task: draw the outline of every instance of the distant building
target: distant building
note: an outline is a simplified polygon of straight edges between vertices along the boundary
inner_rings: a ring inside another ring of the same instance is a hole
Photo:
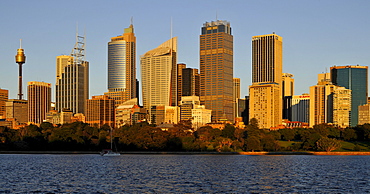
[[[51,109],[51,84],[49,83],[34,81],[30,81],[32,82],[28,82],[28,122],[34,124],[40,124],[46,120],[46,115]]]
[[[333,124],[339,127],[345,128],[350,126],[351,106],[351,90],[347,89],[344,87],[338,87],[334,90],[333,99]]]
[[[115,127],[115,105],[114,100],[105,95],[102,95],[98,96],[93,96],[92,99],[88,99],[87,101],[87,105],[86,122],[92,126],[97,125],[99,128],[105,124],[113,128]]]
[[[358,125],[363,125],[367,123],[370,124],[370,104],[368,103],[369,104],[361,105],[358,107],[359,114],[358,112],[359,116],[359,120]]]
[[[230,121],[234,121],[233,101],[234,103],[233,94],[233,40],[232,29],[229,22],[222,20],[216,20],[218,21],[206,22],[204,23],[201,29],[200,42],[200,100],[202,105],[205,105],[206,108],[212,110],[212,121],[217,121],[222,119],[226,119]]]
[[[63,109],[60,113],[59,116],[60,114],[60,124],[63,124],[72,123],[73,112],[71,110],[67,109]]]
[[[108,44],[108,92],[104,94],[115,100],[116,107],[126,101],[137,97],[136,84],[136,38],[134,32],[134,28],[132,24],[129,27],[124,29],[124,33],[122,36],[112,37],[110,42]]]
[[[179,104],[181,100],[181,98],[183,95],[183,87],[182,89],[183,83],[183,69],[187,68],[185,63],[178,63],[177,66],[177,94],[179,102],[177,103]]]
[[[339,86],[344,87],[352,91],[351,112],[350,120],[352,128],[358,124],[358,106],[362,105],[367,104],[368,92],[368,66],[350,65],[346,66],[334,66],[330,68],[331,74],[331,80],[333,84]]]
[[[85,113],[86,105],[86,101],[89,95],[89,64],[86,60],[79,64],[75,64],[74,57],[65,55],[55,57],[57,62],[57,66],[56,97],[56,109],[60,112],[64,109],[68,109],[75,113]]]
[[[292,99],[294,95],[294,82],[293,75],[288,73],[283,73],[282,82],[283,101],[283,119],[287,119],[290,121],[292,121]]]
[[[199,96],[184,96],[181,98],[180,107],[180,120],[183,121],[188,120],[192,120],[192,109],[196,108],[195,107],[200,105]]]
[[[292,107],[291,109],[292,117],[291,121],[296,121],[300,122],[309,123],[310,102],[310,95],[308,94],[303,94],[301,95],[294,95],[292,99]]]
[[[198,69],[192,68],[183,68],[182,71],[182,95],[180,96],[199,96],[200,91],[199,84],[199,76]]]
[[[233,105],[234,115],[234,119],[240,116],[238,113],[239,113],[238,108],[239,104],[238,106],[239,101],[238,101],[240,98],[240,78],[233,78],[233,101],[234,99]]]
[[[281,90],[280,86],[276,83],[259,84],[253,85],[249,87],[249,95],[250,99],[249,103],[250,107],[249,112],[249,119],[256,118],[260,128],[270,129],[272,127],[280,125],[282,121],[281,96]]]
[[[152,113],[151,111],[153,106],[164,106],[177,105],[178,101],[177,94],[177,65],[176,61],[177,43],[177,37],[175,37],[165,42],[155,49],[147,52],[143,55],[140,58],[141,63],[142,89],[143,107],[149,110],[150,120],[152,119]]]
[[[27,124],[28,120],[28,101],[26,100],[9,99],[5,104],[6,108],[6,118],[9,119],[14,119],[15,123],[15,125],[26,124]]]
[[[282,42],[283,38],[273,33],[274,34],[261,35],[252,37],[252,84],[249,89],[249,119],[255,118],[261,128],[268,128],[279,126],[282,122],[282,115],[283,109],[282,98],[282,61],[283,57],[282,48]]]
[[[309,123],[310,127],[311,127],[318,124],[325,123],[333,123],[333,100],[334,90],[338,87],[334,85],[329,81],[330,74],[326,73],[324,74],[319,74],[318,77],[318,84],[310,87],[310,111],[309,115],[310,115]]]
[[[2,89],[0,87],[0,119],[5,119],[6,117],[6,107],[5,105],[8,100],[8,90]]]
[[[192,109],[192,124],[194,129],[196,130],[201,127],[206,125],[207,123],[211,123],[212,111],[213,110],[207,109],[206,109],[204,105],[199,105]]]

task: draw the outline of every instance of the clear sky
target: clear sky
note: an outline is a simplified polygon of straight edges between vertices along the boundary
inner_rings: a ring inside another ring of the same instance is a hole
[[[23,40],[22,44],[27,58],[23,68],[23,93],[26,94],[27,81],[43,81],[53,84],[52,95],[55,100],[55,79],[56,56],[64,54],[69,55],[75,43],[76,25],[78,23],[80,34],[86,33],[86,60],[90,62],[90,95],[100,95],[107,91],[107,44],[112,37],[122,34],[124,29],[130,25],[130,20],[132,16],[137,40],[137,74],[140,81],[140,55],[158,46],[170,38],[170,26],[172,17],[173,29],[173,36],[178,36],[178,62],[186,63],[188,67],[199,68],[199,37],[201,28],[204,22],[215,20],[225,20],[230,21],[234,38],[234,77],[241,77],[241,97],[248,95],[248,88],[251,83],[251,36],[269,34],[273,32],[283,37],[283,72],[293,74],[295,79],[295,95],[309,92],[309,87],[317,83],[317,74],[328,71],[331,66],[336,65],[358,64],[367,66],[370,62],[370,1],[366,0],[347,1],[339,0],[316,0],[312,1],[282,0],[187,0],[183,1],[175,0],[132,0],[106,1],[88,0],[53,1],[47,0],[27,1],[0,0],[0,88],[9,89],[9,99],[17,98],[18,88],[18,67],[14,57],[19,46],[19,39]]]

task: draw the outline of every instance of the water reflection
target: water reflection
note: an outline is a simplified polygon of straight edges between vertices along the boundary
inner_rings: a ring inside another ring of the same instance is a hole
[[[361,193],[369,191],[369,183],[367,179],[369,175],[368,164],[369,156],[252,156],[230,155],[123,155],[119,157],[101,157],[97,155],[0,155],[0,176],[4,177],[0,182],[0,193],[5,192],[13,193],[17,192],[68,193],[76,192],[81,193],[136,193],[140,192],[161,193],[238,193],[262,193],[303,192],[307,193],[318,192],[340,192]]]

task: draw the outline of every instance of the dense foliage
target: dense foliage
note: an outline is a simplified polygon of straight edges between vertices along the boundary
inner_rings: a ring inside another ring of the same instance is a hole
[[[189,122],[182,122],[167,130],[163,130],[157,127],[144,123],[137,124],[133,126],[124,126],[113,131],[113,140],[115,149],[122,151],[216,151],[220,152],[239,151],[332,151],[341,147],[341,142],[346,141],[370,141],[370,124],[359,125],[353,128],[347,128],[343,129],[324,124],[316,125],[312,128],[281,129],[274,131],[259,129],[257,120],[251,119],[250,124],[243,129],[236,128],[228,123],[223,130],[217,129],[207,126],[202,127],[193,133]],[[32,125],[16,130],[5,127],[0,127],[0,150],[30,150],[71,151],[98,151],[105,148],[109,148],[111,140],[110,135],[110,129],[107,125],[100,128],[92,127],[85,123],[79,122],[73,123],[55,127],[49,123],[42,123],[40,126]],[[294,142],[285,147],[280,143],[283,142]]]

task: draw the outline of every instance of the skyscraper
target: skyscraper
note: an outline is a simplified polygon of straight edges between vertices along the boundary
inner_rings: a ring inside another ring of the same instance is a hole
[[[283,119],[287,119],[290,121],[292,121],[292,99],[294,95],[294,82],[293,75],[288,73],[283,73],[282,78],[282,83],[283,101]]]
[[[185,68],[183,69],[182,70],[182,96],[199,96],[199,76],[198,69],[192,68]]]
[[[274,33],[273,34],[254,36],[252,38],[252,84],[249,89],[250,97],[250,107],[249,118],[257,118],[260,128],[269,128],[274,127],[282,123],[282,46],[282,38]]]
[[[358,106],[362,105],[367,104],[368,90],[368,66],[350,65],[346,66],[334,66],[330,68],[331,72],[331,80],[334,85],[342,86],[346,88],[352,90],[351,113],[350,121],[352,126],[356,126],[358,123]]]
[[[108,92],[104,94],[115,100],[116,106],[126,101],[136,97],[136,38],[134,32],[134,28],[132,24],[129,27],[124,29],[124,33],[122,36],[112,37],[110,42],[108,44]]]
[[[81,113],[85,114],[86,106],[86,101],[89,96],[89,62],[85,61],[85,56],[84,52],[85,48],[84,43],[84,36],[77,36],[75,45],[70,56],[65,55],[57,56],[56,61],[56,110],[60,112],[64,109],[68,109],[75,113]]]
[[[330,82],[330,74],[328,73],[318,74],[318,81],[317,85],[313,86],[310,87],[310,107],[309,112],[310,110],[309,117],[310,117],[309,122],[310,127],[311,127],[318,124],[325,123],[333,123],[333,97],[334,91],[337,87]]]
[[[216,21],[208,22],[204,23],[201,29],[200,42],[200,98],[201,104],[205,105],[206,109],[212,110],[212,121],[217,121],[221,119],[226,119],[230,121],[234,121],[233,114],[233,42],[233,38],[229,21],[218,20]]]
[[[6,111],[5,104],[8,100],[8,90],[2,89],[0,87],[0,119],[2,119],[6,118]]]
[[[241,116],[238,114],[239,110],[238,111],[239,104],[238,106],[239,100],[237,99],[240,99],[240,78],[233,78],[233,96],[234,112],[234,118],[239,117]]]
[[[345,128],[350,126],[351,105],[351,90],[344,87],[338,87],[334,90],[333,99],[333,124],[340,127]]]
[[[177,78],[177,65],[176,61],[177,41],[177,37],[174,37],[160,45],[160,46],[146,53],[140,57],[141,64],[142,88],[143,107],[151,111],[151,107],[160,105],[165,106],[173,105],[174,103],[177,104],[177,84]],[[176,84],[172,84],[174,80]],[[172,75],[175,73],[175,76]]]
[[[45,119],[46,121],[46,115],[51,109],[51,84],[49,83],[34,81],[30,81],[32,82],[28,82],[28,122],[35,124],[41,124]]]

